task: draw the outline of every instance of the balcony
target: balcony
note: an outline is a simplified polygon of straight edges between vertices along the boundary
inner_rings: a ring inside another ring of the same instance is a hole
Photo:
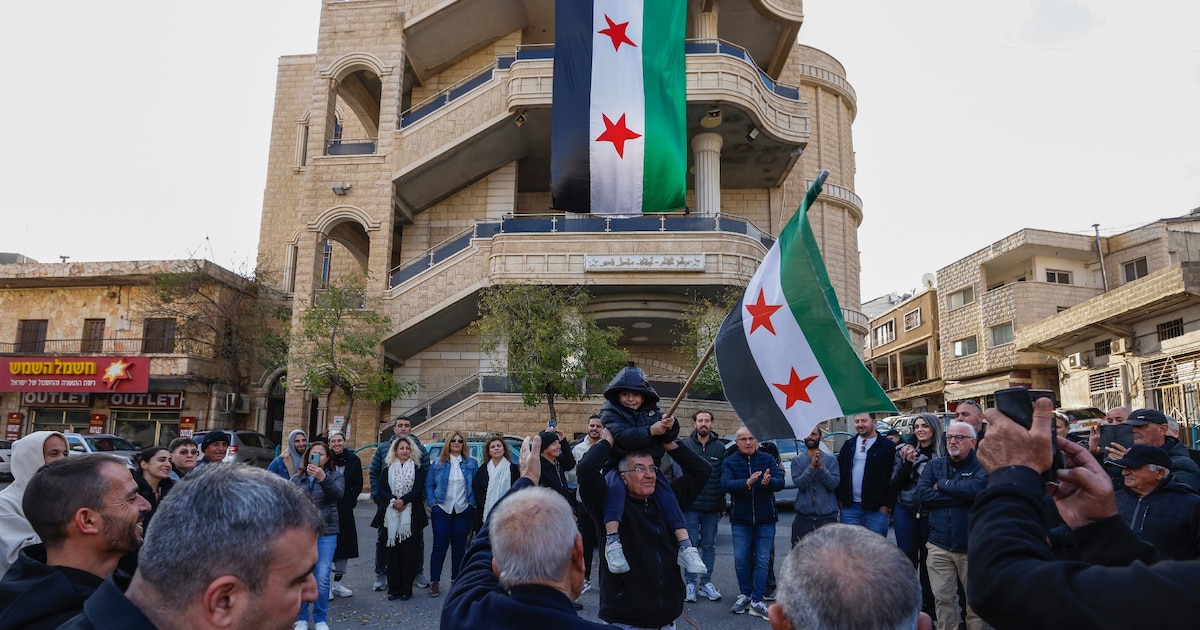
[[[503,165],[519,161],[519,189],[526,192],[548,191],[553,73],[553,46],[521,46],[512,57],[503,57],[402,113],[401,130],[397,132],[396,201],[410,214],[419,213]],[[688,42],[687,70],[688,92],[688,138],[707,131],[723,135],[721,186],[725,188],[761,188],[779,185],[790,172],[811,135],[807,104],[800,99],[798,87],[777,83],[759,69],[746,49],[718,40]],[[723,109],[723,123],[715,129],[702,128],[699,122],[714,105]],[[761,132],[754,141],[745,137],[751,125]]]
[[[557,284],[588,284],[592,291],[620,302],[621,296],[648,295],[665,303],[676,298],[686,301],[687,291],[712,292],[728,286],[745,286],[764,256],[772,240],[747,220],[727,215],[708,217],[673,215],[623,219],[592,217],[570,218],[564,215],[522,215],[499,222],[478,224],[393,269],[385,299],[385,312],[393,320],[397,334],[384,343],[389,354],[405,359],[467,326],[477,315],[477,292],[493,283],[536,281]],[[660,258],[686,258],[696,262],[696,267],[598,271],[594,261],[608,256],[632,256]],[[662,310],[666,318],[675,306],[667,305]],[[604,317],[624,317],[615,310]],[[635,302],[653,299],[638,297]]]

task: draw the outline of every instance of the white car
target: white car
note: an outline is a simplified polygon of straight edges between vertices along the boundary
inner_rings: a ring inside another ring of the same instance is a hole
[[[8,481],[13,479],[11,470],[12,448],[12,443],[6,440],[0,440],[0,479]]]

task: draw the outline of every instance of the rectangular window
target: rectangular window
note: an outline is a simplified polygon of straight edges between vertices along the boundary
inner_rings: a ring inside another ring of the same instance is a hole
[[[327,239],[324,244],[321,277],[322,282],[321,287],[324,288],[328,286],[330,279],[331,268],[332,248],[331,241]]]
[[[1124,282],[1131,282],[1148,275],[1148,264],[1146,256],[1123,264]]]
[[[905,331],[910,331],[921,326],[921,316],[920,309],[917,308],[904,315],[904,327]]]
[[[1094,343],[1094,354],[1096,357],[1109,356],[1111,353],[1111,339],[1105,339],[1105,340]]]
[[[977,352],[977,338],[973,336],[967,338],[955,341],[953,345],[953,350],[955,358],[960,358],[976,354]]]
[[[994,347],[1014,342],[1014,330],[1012,322],[1007,323],[996,326],[990,328],[991,338],[991,345]]]
[[[83,337],[81,347],[81,351],[85,353],[99,353],[103,351],[103,342],[105,327],[105,319],[85,319],[84,324]]]
[[[896,333],[895,328],[895,320],[893,319],[875,328],[873,332],[875,347],[880,347],[889,343],[895,340]]]
[[[1162,341],[1182,336],[1184,334],[1182,317],[1170,321],[1157,324],[1156,329],[1158,340]]]
[[[1067,284],[1067,285],[1071,284],[1071,272],[1055,270],[1046,270],[1046,281],[1050,283]]]
[[[16,352],[38,354],[45,352],[46,339],[48,326],[48,320],[19,320]]]
[[[951,294],[947,298],[947,310],[952,311],[968,304],[973,303],[974,299],[973,287],[968,287]]]
[[[176,320],[172,318],[150,318],[145,320],[142,347],[142,353],[173,353],[175,349]]]

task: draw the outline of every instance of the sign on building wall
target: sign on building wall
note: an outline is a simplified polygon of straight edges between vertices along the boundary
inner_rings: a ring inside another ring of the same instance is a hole
[[[0,357],[0,391],[21,392],[98,392],[143,393],[148,391],[150,358],[145,357]]]

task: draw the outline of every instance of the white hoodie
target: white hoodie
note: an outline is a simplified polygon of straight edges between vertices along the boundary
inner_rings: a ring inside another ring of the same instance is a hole
[[[54,431],[40,431],[29,434],[13,443],[11,470],[14,481],[6,488],[0,492],[0,576],[15,562],[21,549],[29,545],[39,543],[40,540],[24,516],[22,502],[26,485],[36,471],[44,465],[43,447],[46,440],[51,436],[58,436],[66,442],[62,434]]]

